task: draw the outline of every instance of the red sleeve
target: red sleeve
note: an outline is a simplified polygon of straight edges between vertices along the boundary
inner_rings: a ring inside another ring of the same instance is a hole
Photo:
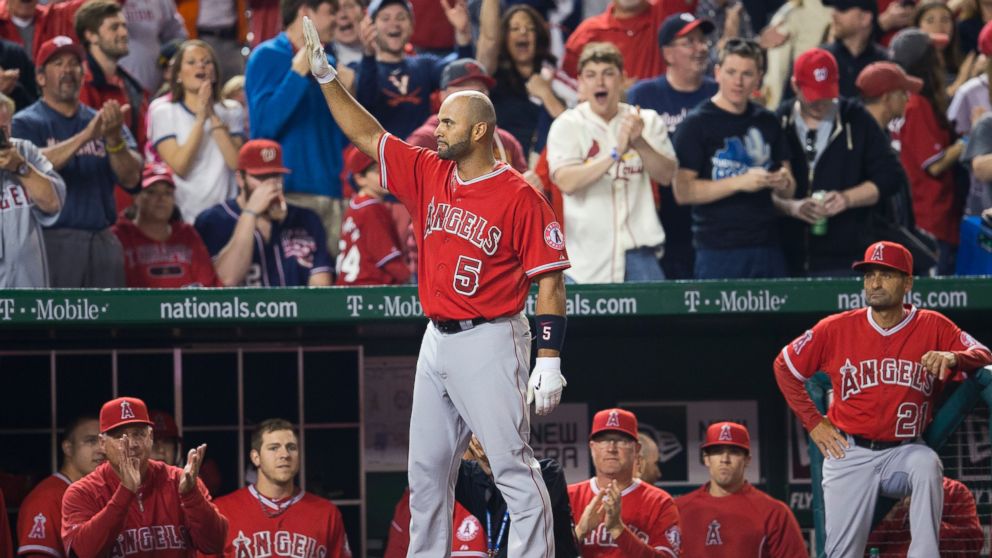
[[[3,495],[2,491],[0,491],[0,558],[13,558],[13,544],[6,504]]]
[[[681,543],[680,516],[674,500],[669,497],[664,501],[662,509],[650,529],[650,540],[655,546],[653,547],[645,543],[628,528],[625,528],[620,537],[615,541],[623,557],[628,558],[679,557],[681,553]]]
[[[939,538],[941,555],[956,556],[966,556],[978,555],[981,551],[984,540],[984,534],[977,513],[975,500],[970,490],[960,482],[944,478],[944,501]]]
[[[806,547],[798,522],[790,509],[784,503],[776,502],[769,519],[770,519],[767,531],[769,539],[770,558],[789,558],[801,556],[805,556],[807,552]]]
[[[413,146],[388,133],[383,133],[377,147],[381,186],[397,197],[405,205],[409,207],[417,202],[417,193],[421,188],[421,182],[426,178],[434,177],[444,162],[434,152],[421,147]]]
[[[956,355],[958,363],[956,370],[960,372],[970,372],[984,366],[992,364],[992,353],[987,347],[942,315],[939,315],[943,324],[939,339],[940,345],[939,350],[951,351]]]
[[[16,554],[23,555],[46,555],[58,558],[64,557],[64,550],[60,536],[60,499],[43,497],[39,492],[35,497],[29,496],[21,507],[18,514],[17,531],[19,546]]]
[[[192,250],[193,281],[205,287],[219,287],[223,286],[216,274],[213,262],[202,240],[194,227],[190,226],[188,242]]]
[[[67,0],[50,6],[45,18],[44,24],[40,27],[41,37],[34,37],[34,43],[40,45],[49,40],[59,35],[65,35],[82,42],[76,35],[75,31],[74,22],[75,15],[78,10],[87,0]],[[39,33],[39,27],[36,27],[36,33]],[[98,111],[100,107],[96,107]]]
[[[180,494],[180,502],[185,513],[187,526],[194,546],[198,551],[208,554],[218,554],[223,552],[228,526],[228,521],[210,501],[209,491],[201,479],[197,479],[197,489]]]
[[[784,347],[774,362],[774,373],[781,392],[792,410],[800,419],[806,429],[810,430],[822,421],[823,417],[816,408],[805,389],[805,381],[823,367],[823,355],[826,344],[827,331],[822,321],[815,326]]]
[[[108,555],[118,535],[123,529],[129,507],[136,495],[120,484],[109,501],[102,509],[85,490],[85,485],[79,486],[74,484],[65,493],[62,504],[62,537],[67,556],[71,554],[79,558],[89,558]]]
[[[911,101],[908,105],[903,125],[899,132],[900,150],[903,162],[907,167],[911,166],[925,173],[928,166],[942,157],[946,146],[934,140],[943,136],[943,132],[938,126],[932,108],[924,99],[920,98],[915,102]],[[913,169],[906,168],[912,177]]]
[[[383,268],[390,262],[396,260],[402,261],[403,252],[400,246],[394,223],[387,207],[380,203],[366,208],[368,218],[365,222],[370,230],[362,231],[361,238],[365,239],[368,256],[375,262],[377,267]]]
[[[395,508],[394,515],[391,521],[387,543],[383,558],[406,558],[409,545],[409,526],[410,522],[409,499],[409,490],[407,490]]]
[[[520,259],[525,274],[530,278],[552,271],[560,271],[570,267],[565,247],[564,233],[549,204],[537,190],[529,186],[521,192],[516,205],[513,230],[511,234],[511,244]]]
[[[328,558],[351,558],[352,554],[350,550],[344,529],[342,516],[338,508],[332,506],[329,515],[328,539],[327,544]]]
[[[565,45],[565,51],[561,65],[561,69],[568,75],[573,78],[577,78],[577,67],[580,54],[587,41],[584,35],[581,24],[569,37]]]

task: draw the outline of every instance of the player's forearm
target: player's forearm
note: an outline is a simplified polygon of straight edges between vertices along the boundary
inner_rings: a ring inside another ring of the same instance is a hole
[[[673,184],[673,193],[678,205],[700,205],[715,202],[737,193],[737,181],[739,177],[732,177],[719,180],[707,180],[696,178],[696,171],[677,170]]]
[[[788,368],[781,354],[776,359],[773,366],[776,381],[789,406],[800,419],[805,428],[809,431],[823,420],[823,416],[818,410],[805,389],[804,383],[794,376]]]
[[[977,345],[966,351],[954,351],[957,361],[957,369],[965,371],[971,371],[992,364],[992,354],[989,349],[981,345]]]
[[[363,107],[357,102],[338,80],[333,80],[320,86],[332,115],[347,138],[361,151],[377,162],[379,158],[377,150],[379,138],[385,131],[377,120]]]
[[[588,187],[600,179],[615,163],[609,153],[604,153],[594,158],[588,159],[581,163],[576,163],[562,167],[556,170],[552,179],[563,194],[574,194]]]
[[[214,261],[215,271],[223,286],[233,286],[242,282],[252,262],[253,252],[253,247],[252,243],[255,226],[255,217],[243,212],[239,218],[231,239],[218,254]]]
[[[627,558],[654,558],[663,557],[670,558],[671,554],[655,549],[644,542],[627,528],[623,528],[619,537],[615,537],[615,542],[620,551],[621,555]]]
[[[549,315],[566,316],[564,278],[562,272],[556,271],[541,275],[538,280],[538,293],[536,307],[536,316]],[[560,357],[560,351],[548,348],[539,348],[537,357]]]
[[[204,554],[218,554],[223,552],[228,528],[228,521],[207,498],[206,489],[200,480],[196,488],[180,495],[181,505],[185,513],[187,525],[194,547]]]
[[[98,511],[83,509],[81,502],[63,500],[63,518],[62,537],[67,554],[80,558],[93,558],[107,555],[115,542],[118,535],[123,529],[129,509],[136,495],[120,484],[108,504]]]

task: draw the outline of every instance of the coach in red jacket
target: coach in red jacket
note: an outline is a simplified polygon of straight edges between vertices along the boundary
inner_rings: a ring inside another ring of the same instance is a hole
[[[137,398],[121,397],[104,404],[100,414],[101,444],[108,459],[89,475],[69,487],[63,498],[62,536],[67,554],[82,558],[101,556],[123,557],[132,556],[167,558],[194,557],[197,551],[212,555],[222,551],[228,526],[227,519],[218,512],[198,474],[206,449],[205,444],[189,451],[186,468],[179,468],[149,459],[152,446],[152,426],[145,403]]]

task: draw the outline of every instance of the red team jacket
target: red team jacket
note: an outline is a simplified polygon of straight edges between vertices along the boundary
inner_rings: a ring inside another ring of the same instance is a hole
[[[2,491],[0,491],[0,523],[0,550],[0,558],[12,558],[13,554],[12,547],[13,543],[10,530],[6,506]]]
[[[389,208],[382,200],[363,194],[358,194],[351,199],[342,220],[339,252],[336,269],[337,273],[336,285],[382,285],[403,284],[409,280],[410,272],[405,263],[401,243]]]
[[[484,558],[488,557],[487,535],[480,521],[456,501],[454,505],[451,558]],[[409,545],[410,534],[409,529],[411,517],[409,506],[410,489],[407,489],[396,506],[393,518],[391,522],[387,545],[382,558],[406,558]]]
[[[920,436],[933,417],[932,399],[943,389],[943,383],[924,369],[920,362],[923,354],[932,350],[952,351],[957,354],[958,370],[972,370],[992,362],[992,352],[941,314],[907,305],[905,319],[894,327],[884,330],[874,322],[868,309],[859,309],[829,316],[782,349],[774,364],[776,378],[791,407],[809,431],[823,419],[809,400],[804,388],[804,381],[821,369],[829,375],[834,391],[834,399],[827,416],[835,427],[846,433],[880,441],[912,439]]]
[[[569,268],[561,227],[544,197],[505,163],[497,163],[492,172],[469,181],[459,179],[454,161],[443,160],[430,150],[412,146],[385,132],[380,138],[378,148],[381,185],[399,199],[410,212],[420,255],[418,266],[418,290],[425,317],[442,320],[491,319],[519,313],[523,308],[532,278],[547,272]]]
[[[808,555],[797,520],[786,504],[767,495],[747,483],[737,493],[724,497],[714,497],[709,494],[709,483],[676,499],[680,516],[684,554],[688,557],[727,558],[793,558]]]
[[[172,235],[167,241],[161,242],[149,238],[133,222],[126,219],[119,219],[112,230],[122,244],[127,286],[133,288],[181,288],[193,286],[214,287],[222,286],[216,275],[211,258],[203,242],[193,226],[181,221],[172,222]]]
[[[621,492],[621,519],[627,527],[619,539],[614,540],[603,523],[589,532],[584,539],[579,541],[579,547],[582,558],[630,558],[677,557],[681,556],[682,538],[680,527],[680,514],[671,496],[663,490],[635,479],[633,484]],[[595,478],[569,486],[568,491],[574,522],[578,523],[586,507],[599,491]]]
[[[291,497],[277,501],[269,499],[262,495],[251,485],[217,499],[215,503],[220,512],[228,518],[230,526],[224,541],[222,555],[229,558],[291,557],[296,558],[348,558],[352,557],[346,536],[340,511],[332,502],[309,493],[301,491]]]
[[[201,481],[197,480],[197,489],[184,494],[179,494],[179,484],[184,470],[150,459],[142,484],[136,494],[121,485],[119,478],[108,462],[104,462],[93,472],[69,486],[63,498],[62,513],[62,537],[66,552],[79,558],[112,557],[192,558],[197,550],[206,553],[216,553],[222,550],[228,523],[211,502],[209,493]]]
[[[72,482],[60,473],[56,473],[41,481],[28,495],[22,503],[18,513],[17,530],[19,545],[17,551],[18,555],[45,554],[57,558],[64,558],[65,552],[61,537],[62,511],[62,497]]]

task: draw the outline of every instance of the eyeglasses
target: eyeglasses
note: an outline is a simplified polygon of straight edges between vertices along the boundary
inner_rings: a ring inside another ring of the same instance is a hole
[[[143,441],[151,436],[151,428],[146,426],[134,428],[117,430],[104,433],[104,435],[112,439],[119,440],[125,435],[127,435],[129,439],[133,439],[139,441]]]
[[[614,444],[621,449],[630,449],[637,441],[627,438],[605,438],[603,439],[593,440],[593,443],[601,447],[606,448]]]
[[[817,150],[816,144],[817,140],[817,129],[811,129],[807,131],[805,141],[804,150],[808,164],[811,164],[816,160]]]

